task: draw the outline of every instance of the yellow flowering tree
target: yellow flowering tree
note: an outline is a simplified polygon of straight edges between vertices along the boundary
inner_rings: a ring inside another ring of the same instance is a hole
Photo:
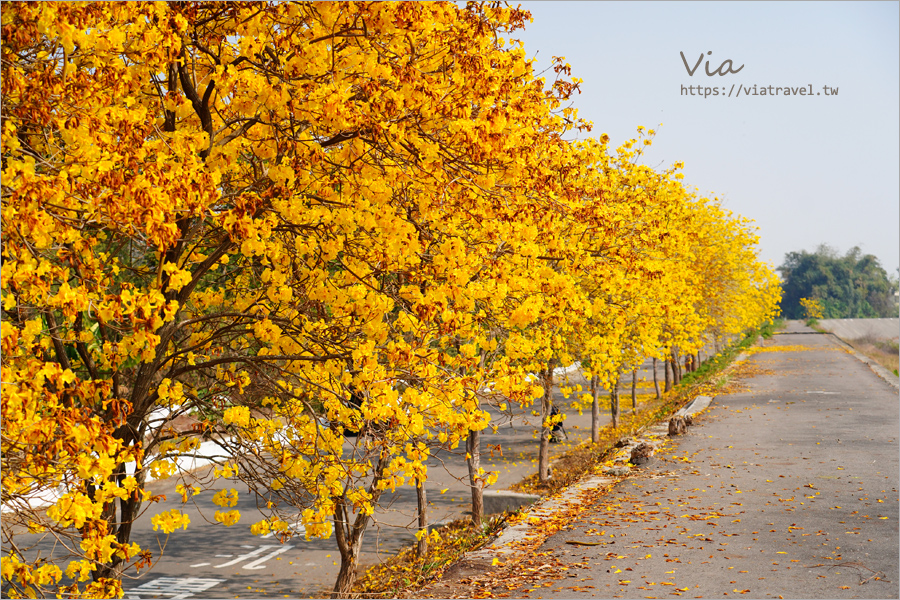
[[[564,136],[574,128],[589,130],[563,102],[578,88],[561,60],[552,83],[536,78],[521,46],[503,40],[529,17],[525,11],[491,4],[409,3],[12,3],[2,13],[4,104],[2,121],[3,501],[16,515],[4,521],[3,579],[16,595],[120,596],[124,570],[150,564],[153,558],[130,541],[135,520],[156,498],[147,479],[178,475],[178,460],[209,438],[221,446],[215,475],[244,480],[265,502],[266,518],[249,526],[254,533],[292,535],[291,521],[300,521],[309,537],[335,536],[342,560],[334,594],[350,592],[365,530],[384,490],[426,481],[428,456],[466,444],[476,520],[481,491],[493,478],[478,463],[479,432],[490,425],[485,403],[529,405],[542,393],[542,472],[546,464],[552,366],[585,354],[604,381],[641,354],[696,340],[702,326],[690,248],[713,229],[678,230],[692,210],[675,179],[635,164],[637,140],[610,159],[604,142],[571,143]],[[63,539],[64,554],[39,565],[14,541],[21,526]],[[227,526],[239,523],[236,490],[215,493],[216,520]],[[152,516],[152,527],[169,534],[190,524],[176,507]],[[770,298],[762,294],[731,328],[765,314]],[[740,260],[714,280],[727,288]],[[751,271],[737,293],[749,292],[761,275]],[[736,251],[752,241],[744,235],[721,251]],[[181,482],[182,499],[203,491]],[[543,390],[528,378],[543,372]],[[660,314],[673,330],[660,334]]]
[[[434,444],[451,448],[488,424],[477,398],[494,385],[513,400],[534,397],[519,368],[502,359],[489,369],[478,361],[497,348],[488,315],[493,305],[509,308],[506,280],[521,279],[522,256],[536,255],[535,225],[522,215],[539,215],[553,203],[541,192],[555,176],[549,168],[532,169],[562,144],[554,103],[573,89],[562,80],[546,92],[518,47],[503,48],[495,34],[520,25],[527,13],[482,5],[321,3],[239,4],[68,4],[14,5],[4,13],[3,302],[10,319],[2,341],[22,370],[4,389],[4,409],[34,385],[36,394],[63,389],[55,380],[24,377],[47,368],[75,390],[74,407],[95,426],[89,438],[112,455],[91,468],[59,462],[49,486],[63,481],[67,491],[40,523],[85,539],[96,529],[100,545],[79,571],[109,593],[137,551],[129,542],[132,525],[147,498],[147,473],[162,478],[174,474],[178,457],[195,449],[201,435],[214,433],[233,458],[217,473],[242,477],[271,500],[272,518],[254,525],[254,531],[288,530],[278,510],[298,511],[309,535],[335,534],[343,561],[335,593],[346,593],[354,573],[363,533],[382,490],[425,477],[424,462]],[[154,517],[154,526],[170,532],[187,524],[175,509]],[[3,464],[25,481],[38,477],[23,460]],[[4,450],[31,449],[29,438],[17,432]],[[236,510],[220,511],[215,518],[228,526],[238,521]],[[4,569],[25,557],[13,548],[4,557]],[[489,478],[476,466],[471,485],[479,489]],[[70,428],[59,427],[49,435],[68,444]],[[29,487],[9,487],[12,498],[27,498]],[[234,506],[234,496],[214,497],[223,509]],[[179,416],[195,419],[192,429],[180,428]],[[74,518],[82,509],[94,520],[86,525]],[[358,433],[348,450],[345,433]],[[51,403],[46,417],[59,421]]]
[[[801,298],[799,302],[804,310],[804,314],[808,320],[819,319],[823,318],[823,309],[821,304],[816,298]]]

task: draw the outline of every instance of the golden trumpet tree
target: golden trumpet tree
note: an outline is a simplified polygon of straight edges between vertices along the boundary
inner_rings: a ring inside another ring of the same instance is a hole
[[[4,368],[3,503],[24,505],[36,490],[63,485],[65,493],[47,512],[16,513],[23,523],[63,539],[72,584],[61,588],[61,569],[29,562],[4,520],[3,576],[14,593],[122,594],[120,580],[127,567],[152,560],[129,541],[134,522],[151,497],[145,477],[165,478],[177,472],[177,458],[211,435],[234,458],[216,472],[242,478],[267,499],[272,516],[252,526],[253,533],[290,533],[284,517],[299,517],[310,536],[335,535],[343,559],[335,593],[348,592],[366,525],[383,489],[426,478],[424,461],[435,444],[451,448],[488,424],[478,400],[493,388],[514,401],[530,402],[535,393],[516,359],[480,360],[497,351],[497,326],[527,327],[533,309],[522,281],[546,246],[537,229],[557,207],[556,157],[566,150],[564,120],[554,113],[578,83],[560,79],[546,91],[518,46],[505,47],[498,35],[522,25],[526,12],[487,5],[314,3],[47,3],[10,5],[3,18],[3,244]],[[176,508],[153,517],[166,534],[188,523]],[[75,459],[69,445],[88,441],[97,460]],[[198,423],[191,431],[176,429],[177,417],[190,414]],[[240,519],[236,511],[217,511],[215,518],[228,526]],[[490,477],[476,467],[472,487],[483,486]],[[213,497],[224,508],[234,505],[236,493]],[[45,462],[28,460],[50,447]]]
[[[591,381],[591,397],[583,399],[592,405],[592,434],[595,439],[598,434],[600,388],[614,390],[623,369],[657,353],[661,308],[680,304],[679,296],[665,294],[660,284],[671,268],[681,268],[673,253],[679,242],[679,232],[669,225],[681,208],[679,195],[665,192],[666,177],[638,164],[644,148],[650,145],[654,132],[639,128],[639,138],[627,141],[611,155],[606,147],[606,138],[600,138],[603,145],[592,151],[596,161],[596,196],[586,200],[580,214],[587,231],[578,238],[584,240],[584,266],[579,285],[592,304],[592,317],[583,323],[578,332],[580,343],[579,355]],[[617,423],[617,404],[613,395],[611,408],[613,423]]]
[[[598,195],[588,201],[583,221],[591,223],[590,245],[583,254],[595,260],[585,267],[580,283],[583,293],[593,302],[592,317],[582,324],[578,334],[579,354],[588,368],[592,394],[582,400],[592,405],[593,431],[598,430],[599,410],[598,396],[601,387],[614,391],[623,370],[630,370],[647,358],[669,358],[681,351],[693,354],[703,346],[705,336],[727,329],[729,333],[737,333],[771,318],[777,299],[777,286],[772,285],[773,270],[759,263],[754,249],[757,240],[748,229],[748,222],[720,209],[716,201],[698,198],[681,183],[680,163],[660,173],[638,164],[644,148],[651,144],[655,131],[638,128],[639,137],[623,144],[613,155],[602,149],[595,153]],[[618,405],[615,393],[610,397],[613,423],[617,423]]]
[[[551,85],[536,77],[522,47],[503,40],[529,17],[523,10],[490,4],[308,2],[12,3],[2,11],[2,193],[3,505],[14,510],[3,521],[2,577],[10,595],[122,596],[121,577],[154,558],[130,541],[135,521],[157,498],[147,478],[180,477],[178,459],[209,439],[224,451],[214,474],[244,480],[264,501],[266,514],[250,531],[289,537],[297,520],[311,537],[335,536],[342,559],[334,594],[350,591],[364,534],[383,491],[426,481],[428,456],[466,443],[476,517],[481,489],[493,479],[478,464],[478,433],[490,424],[484,402],[530,404],[542,391],[527,374],[545,372],[542,427],[549,428],[551,361],[567,364],[581,352],[606,382],[636,355],[697,341],[706,319],[729,331],[768,315],[773,294],[758,289],[770,281],[746,248],[755,241],[739,227],[723,236],[715,223],[690,229],[704,205],[692,201],[674,177],[635,164],[644,140],[629,142],[612,158],[604,141],[566,142],[572,129],[590,130],[563,103],[579,86],[561,60]],[[39,560],[20,541],[23,529],[55,537],[62,552]],[[239,522],[236,490],[216,493],[216,520],[228,526]],[[735,256],[694,271],[695,246],[706,242]],[[189,525],[179,508],[166,506],[151,522],[166,534]],[[734,297],[708,314],[697,309],[725,289]],[[203,491],[184,480],[181,499]]]

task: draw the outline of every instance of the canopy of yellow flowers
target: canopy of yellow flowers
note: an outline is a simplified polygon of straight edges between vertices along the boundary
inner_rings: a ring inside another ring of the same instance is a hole
[[[700,348],[710,336],[732,335],[772,317],[780,292],[773,272],[757,258],[752,224],[684,187],[677,167],[657,172],[639,163],[655,132],[639,128],[636,138],[614,149],[565,103],[579,88],[562,59],[546,81],[510,35],[530,18],[525,11],[493,4],[306,2],[255,3],[16,3],[2,11],[2,353],[2,501],[16,516],[5,520],[2,577],[11,594],[122,595],[121,573],[153,559],[129,540],[133,521],[154,497],[146,477],[171,475],[178,455],[194,450],[201,434],[219,439],[236,457],[216,473],[242,477],[270,497],[271,518],[252,525],[254,533],[288,530],[277,509],[301,511],[308,536],[336,535],[344,556],[355,548],[382,490],[427,478],[424,462],[436,448],[452,448],[491,422],[485,403],[530,404],[542,392],[530,375],[552,362],[586,361],[607,386],[635,361]],[[20,525],[56,532],[69,555],[62,566],[31,562],[7,537]],[[178,509],[165,509],[152,522],[165,533],[190,525]],[[48,509],[34,508],[29,500],[61,487],[65,490]],[[237,491],[213,498],[225,509],[236,505]],[[189,431],[175,428],[176,417],[191,414],[195,424]],[[230,526],[240,514],[217,511],[216,519]],[[201,490],[182,486],[184,500]]]

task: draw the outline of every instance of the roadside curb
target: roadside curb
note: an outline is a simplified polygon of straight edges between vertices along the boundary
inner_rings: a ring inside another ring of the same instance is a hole
[[[677,411],[674,416],[683,417],[688,415],[692,416],[706,409],[715,398],[710,396],[698,395],[686,405]]]
[[[462,556],[462,560],[478,563],[513,553],[518,549],[518,543],[529,541],[536,538],[543,532],[540,527],[535,527],[534,519],[544,520],[550,518],[559,511],[569,506],[580,495],[598,488],[614,484],[621,478],[606,476],[592,476],[567,488],[558,495],[547,497],[533,504],[522,520],[514,525],[507,527],[490,545]]]

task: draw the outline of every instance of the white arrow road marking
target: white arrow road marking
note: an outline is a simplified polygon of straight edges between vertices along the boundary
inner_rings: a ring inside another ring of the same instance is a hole
[[[213,568],[221,568],[233,565],[243,561],[254,557],[268,549],[272,548],[276,548],[276,546],[264,545],[246,554],[238,556],[238,557],[228,562],[216,566]]]
[[[264,562],[276,556],[293,548],[294,547],[290,545],[286,545],[274,551],[268,555],[264,557],[258,559],[254,561],[243,566],[244,569],[256,570],[265,568]]]

